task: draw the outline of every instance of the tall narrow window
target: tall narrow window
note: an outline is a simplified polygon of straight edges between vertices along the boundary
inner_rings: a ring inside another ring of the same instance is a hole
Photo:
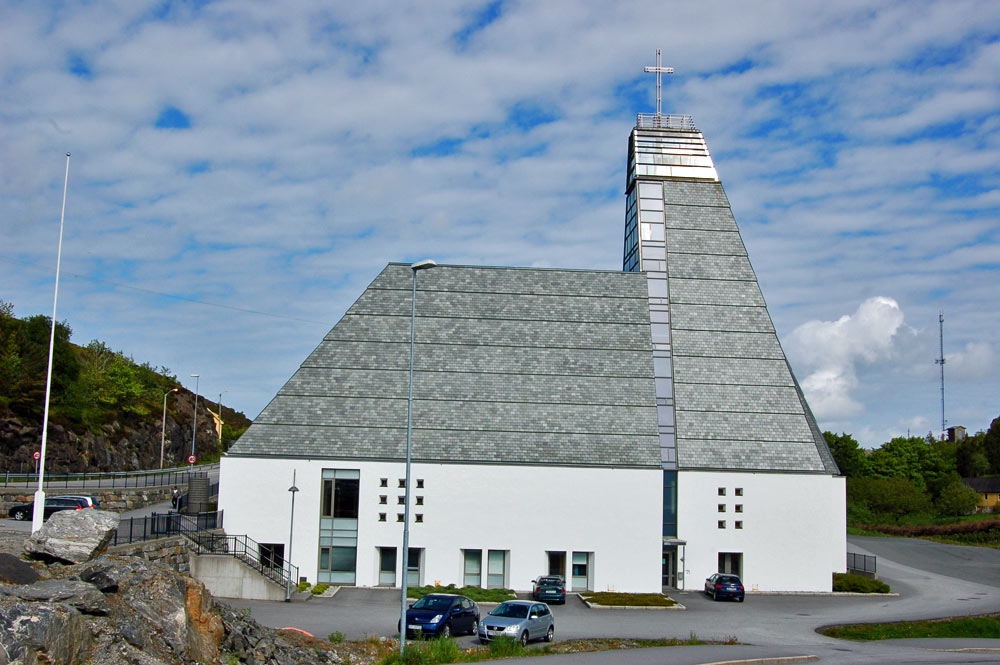
[[[360,475],[359,470],[323,469],[322,476],[320,516],[318,583],[355,584],[357,551]]]
[[[489,550],[488,555],[487,588],[506,588],[506,562],[507,552],[499,550]]]
[[[587,590],[590,588],[591,566],[591,552],[573,552],[572,557],[572,588],[575,590]]]
[[[463,580],[465,586],[478,587],[482,584],[481,570],[482,566],[482,550],[463,550],[464,560],[464,569]]]

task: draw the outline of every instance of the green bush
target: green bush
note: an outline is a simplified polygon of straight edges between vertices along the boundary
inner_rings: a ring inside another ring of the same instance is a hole
[[[328,634],[328,641],[333,644],[339,644],[343,642],[346,636],[340,631],[336,631]]]
[[[453,584],[446,586],[436,586],[408,587],[407,594],[408,598],[418,599],[426,595],[436,593],[464,595],[477,602],[500,602],[517,599],[515,593],[509,589],[484,589],[480,587],[473,587],[467,586],[458,588]]]
[[[312,585],[307,581],[302,581],[297,584],[297,590],[300,592],[304,592],[309,589]]]
[[[314,595],[319,595],[325,592],[330,586],[329,584],[325,583],[321,583],[312,587],[311,592]]]
[[[861,575],[834,573],[833,578],[833,591],[838,592],[871,593],[889,593],[891,590],[889,586],[881,581],[869,578]]]

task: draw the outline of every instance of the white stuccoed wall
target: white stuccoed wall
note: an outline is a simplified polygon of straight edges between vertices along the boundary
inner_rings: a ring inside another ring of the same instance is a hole
[[[705,578],[718,570],[718,552],[743,552],[743,581],[747,591],[831,591],[832,573],[846,571],[846,519],[845,478],[825,475],[680,471],[678,481],[678,538],[686,541],[684,589],[695,590],[703,588]],[[743,530],[734,529],[735,520],[743,521]],[[718,487],[726,487],[726,497],[718,496]],[[735,504],[743,504],[743,514],[735,513]],[[718,513],[718,504],[726,504],[726,513]],[[734,496],[737,487],[743,488],[743,497]],[[718,529],[718,521],[725,519],[726,529]]]
[[[510,550],[508,585],[517,590],[530,590],[532,579],[547,572],[546,551],[582,552],[593,552],[593,589],[653,593],[661,588],[662,473],[658,470],[435,464],[413,464],[411,497],[424,496],[424,506],[411,505],[410,547],[425,548],[421,584],[463,584],[463,549],[483,549],[484,586],[487,550]],[[312,583],[317,579],[321,473],[323,469],[360,469],[359,525],[357,567],[357,586],[375,586],[378,582],[378,547],[402,547],[402,524],[396,522],[397,496],[402,494],[397,481],[406,474],[402,463],[272,459],[225,457],[221,461],[219,502],[227,534],[245,534],[258,542],[287,544],[288,540],[292,475],[296,469],[295,532],[291,560]],[[424,524],[413,523],[415,513],[424,514]],[[379,505],[379,495],[388,495],[388,505]],[[416,490],[416,479],[423,478],[424,490]],[[379,512],[387,513],[387,523],[378,522]],[[388,488],[378,486],[382,477],[389,478]],[[397,581],[402,560],[397,556]]]

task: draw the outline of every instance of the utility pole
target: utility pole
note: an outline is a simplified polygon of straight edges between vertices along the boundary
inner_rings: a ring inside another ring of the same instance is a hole
[[[947,438],[947,433],[945,413],[945,385],[944,366],[946,362],[943,351],[943,313],[939,313],[939,358],[935,360],[936,364],[940,365],[940,380],[941,402],[941,439],[944,440]]]

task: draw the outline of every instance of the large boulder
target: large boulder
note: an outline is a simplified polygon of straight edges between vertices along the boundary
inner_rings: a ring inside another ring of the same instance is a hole
[[[92,584],[81,580],[64,579],[39,580],[32,584],[18,587],[13,590],[13,595],[23,600],[31,602],[57,602],[67,604],[86,614],[95,614],[102,615],[108,613],[108,604],[100,590]]]
[[[15,584],[30,584],[38,580],[40,577],[38,573],[31,565],[12,555],[7,553],[0,553],[0,581]]]
[[[88,561],[105,552],[116,531],[120,519],[117,513],[92,509],[61,511],[53,514],[43,526],[26,540],[24,546],[26,552],[34,558],[51,559],[73,564]]]
[[[0,604],[0,661],[0,665],[14,662],[26,664],[47,663],[54,665],[71,665],[89,660],[94,641],[90,627],[79,612],[64,604],[48,603],[10,602]]]

